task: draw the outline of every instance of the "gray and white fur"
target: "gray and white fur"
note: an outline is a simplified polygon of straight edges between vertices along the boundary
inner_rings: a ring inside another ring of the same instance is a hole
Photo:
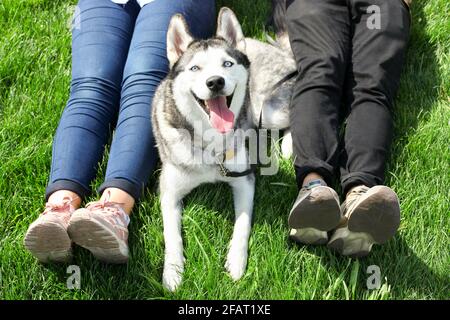
[[[241,177],[228,177],[221,174],[216,163],[216,157],[229,149],[234,150],[232,159],[224,160],[223,164],[229,171],[242,172],[250,168],[249,155],[244,143],[229,146],[227,141],[243,141],[242,131],[254,126],[251,118],[249,88],[250,63],[243,52],[245,41],[239,22],[232,11],[223,7],[218,16],[218,27],[216,37],[208,40],[194,40],[189,32],[185,21],[181,15],[176,15],[171,19],[167,36],[167,51],[171,69],[167,77],[160,85],[153,100],[153,111],[152,116],[153,128],[162,164],[160,179],[160,197],[164,228],[165,250],[165,258],[163,276],[163,285],[173,292],[181,283],[184,267],[183,244],[181,233],[182,199],[192,190],[203,183],[226,182],[232,187],[234,197],[235,219],[234,231],[230,244],[225,266],[234,281],[240,279],[246,270],[248,245],[252,218],[255,177],[253,172]],[[232,101],[228,106],[234,116],[233,130],[226,133],[222,133],[213,128],[211,122],[211,111],[206,103],[218,95],[226,96]],[[223,88],[218,92],[214,86],[209,86],[210,79],[223,78]]]
[[[290,158],[292,155],[292,139],[289,128],[289,107],[296,77],[293,77],[284,82],[282,80],[288,75],[295,73],[297,69],[291,48],[287,31],[286,20],[286,0],[272,0],[272,8],[268,23],[273,29],[276,36],[276,41],[267,36],[269,43],[266,43],[246,37],[246,53],[251,63],[250,84],[250,95],[252,103],[252,115],[256,125],[258,125],[260,114],[262,117],[262,128],[284,130],[284,135],[281,144],[281,153],[284,158]]]
[[[234,199],[235,225],[225,265],[232,279],[237,280],[244,274],[247,264],[248,244],[251,227],[255,181],[254,172],[238,177],[228,177],[221,174],[217,164],[217,156],[233,150],[231,159],[225,158],[222,164],[231,172],[244,172],[250,168],[249,153],[245,145],[243,131],[259,126],[259,118],[262,110],[262,127],[289,131],[289,105],[292,93],[293,78],[275,87],[285,76],[294,72],[296,68],[292,53],[281,46],[268,44],[249,38],[244,38],[241,27],[234,13],[229,8],[222,8],[219,14],[216,36],[207,40],[194,40],[182,15],[175,15],[170,22],[167,35],[167,53],[170,64],[170,71],[166,79],[160,84],[153,100],[152,119],[154,133],[162,164],[159,187],[164,228],[165,254],[163,285],[172,292],[180,285],[184,269],[183,242],[181,234],[182,200],[192,190],[203,183],[226,182],[232,187]],[[229,110],[234,114],[232,126],[234,130],[219,132],[218,127],[213,125],[210,102],[223,96],[227,98]],[[284,136],[282,147],[283,154],[288,157],[293,151],[289,133]],[[211,83],[211,79],[221,79],[219,90]]]

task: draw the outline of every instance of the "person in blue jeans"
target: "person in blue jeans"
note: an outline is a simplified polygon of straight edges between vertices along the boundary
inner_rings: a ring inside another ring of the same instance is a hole
[[[128,230],[129,216],[157,162],[157,152],[155,148],[150,119],[152,98],[158,85],[170,70],[166,54],[166,34],[170,18],[177,13],[183,14],[194,37],[206,38],[212,35],[215,25],[215,0],[80,0],[75,13],[72,34],[72,76],[69,100],[62,116],[54,138],[49,182],[46,192],[46,207],[42,214],[30,225],[24,240],[25,247],[42,262],[57,261],[67,261],[71,256],[72,242],[88,249],[100,260],[112,263],[125,263],[128,259]],[[99,190],[101,197],[99,201],[92,202],[80,209],[82,201],[90,192],[90,185],[97,173],[98,166],[115,125],[115,131],[111,144],[105,179]]]

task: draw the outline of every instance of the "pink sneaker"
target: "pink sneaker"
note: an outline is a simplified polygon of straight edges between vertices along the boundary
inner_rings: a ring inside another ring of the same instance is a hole
[[[129,217],[123,210],[119,203],[109,202],[109,196],[105,200],[88,203],[86,208],[79,209],[74,212],[69,222],[68,232],[72,240],[77,244],[91,251],[96,258],[107,263],[126,263],[128,259],[128,231]]]
[[[46,208],[42,214],[29,226],[24,238],[24,246],[41,262],[45,263],[53,261],[56,262],[68,262],[71,258],[71,241],[67,232],[68,223],[72,214],[75,210],[71,204],[73,200],[66,196],[61,204],[56,204],[46,203]]]

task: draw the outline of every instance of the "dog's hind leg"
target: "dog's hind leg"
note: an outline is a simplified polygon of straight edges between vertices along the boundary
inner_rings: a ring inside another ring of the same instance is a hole
[[[184,266],[183,245],[181,229],[182,207],[182,198],[193,188],[182,182],[187,180],[179,172],[176,168],[170,165],[163,166],[160,178],[160,190],[161,208],[163,217],[165,248],[165,256],[163,276],[163,284],[165,288],[171,291],[175,291],[182,281],[182,274],[184,270]]]
[[[255,178],[254,174],[248,175],[250,176],[241,177],[230,183],[233,189],[235,216],[235,222],[233,234],[230,244],[225,267],[234,281],[238,281],[243,275],[247,266],[248,246],[251,228],[255,183]]]

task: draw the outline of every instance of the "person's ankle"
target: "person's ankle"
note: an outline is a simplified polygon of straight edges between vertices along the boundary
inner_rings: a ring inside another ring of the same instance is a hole
[[[108,201],[117,203],[127,215],[130,215],[135,203],[135,200],[131,195],[124,191],[120,189],[116,188],[108,188],[106,189],[105,189],[101,197],[101,201],[106,199]]]
[[[313,184],[320,184],[324,186],[328,186],[327,185],[323,177],[318,174],[313,172],[314,173],[309,173],[304,179],[302,185],[302,187],[307,187]]]
[[[74,192],[69,190],[60,190],[56,191],[50,195],[47,201],[47,203],[57,205],[63,203],[66,199],[70,199],[71,205],[76,209],[77,209],[81,206],[81,202],[82,200],[80,196]]]

